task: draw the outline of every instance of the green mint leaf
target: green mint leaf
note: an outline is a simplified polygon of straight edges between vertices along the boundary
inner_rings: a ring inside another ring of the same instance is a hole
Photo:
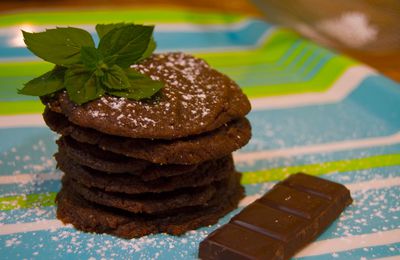
[[[18,94],[28,95],[35,96],[44,96],[55,92],[64,88],[63,80],[65,72],[65,68],[59,67],[55,67],[54,69],[24,84],[24,88],[18,90]]]
[[[130,80],[130,82],[131,88],[124,90],[121,91],[109,90],[106,92],[108,93],[115,96],[124,97],[136,100],[146,99],[151,97],[161,89],[164,85],[164,83],[160,81],[156,81],[144,75],[141,79],[134,79]]]
[[[128,68],[124,70],[126,75],[127,76],[129,80],[137,80],[144,79],[144,78],[148,79],[150,78],[146,75],[142,74],[139,72],[131,68]]]
[[[98,98],[104,94],[105,92],[98,77],[96,75],[93,70],[91,70],[80,64],[72,65],[67,71],[66,70],[64,83],[67,90],[69,96],[72,101],[80,105],[87,102]]]
[[[155,26],[150,26],[121,23],[114,24],[100,24],[95,27],[100,39],[97,50],[90,34],[82,29],[72,27],[51,29],[38,33],[31,33],[22,31],[27,48],[40,58],[58,65],[51,71],[46,73],[41,76],[26,83],[23,89],[17,91],[21,94],[40,96],[49,95],[65,88],[71,100],[75,103],[80,105],[98,98],[106,93],[117,96],[131,98],[137,100],[150,98],[164,86],[163,82],[154,80],[128,67],[133,64],[150,56],[156,48],[156,44],[152,35]]]
[[[98,35],[100,39],[109,32],[114,29],[117,28],[121,27],[126,25],[126,23],[121,22],[123,23],[107,24],[97,24],[95,28]]]
[[[140,59],[141,60],[145,59],[152,55],[152,54],[156,48],[157,46],[155,41],[153,37],[151,37],[151,38],[148,45],[146,50],[142,55]]]
[[[46,61],[62,66],[66,66],[78,63],[80,60],[80,51],[82,46],[88,46],[95,47],[94,42],[91,36],[87,31],[78,28],[69,27],[63,28],[49,29],[43,32],[33,33],[22,31],[25,43],[28,49],[36,55]]]
[[[127,89],[131,87],[130,84],[129,80],[123,69],[117,65],[113,65],[110,69],[105,72],[103,77],[102,78],[102,82],[107,88],[112,89],[120,90],[123,89]]]
[[[150,42],[154,26],[148,26],[140,25],[128,24],[121,27],[115,28],[110,31],[105,35],[100,40],[98,48],[99,50],[105,58],[105,62],[111,65],[116,64],[123,68],[126,68],[138,61],[146,51]]]
[[[96,25],[96,30],[98,34],[100,39],[109,32],[114,29],[117,28],[124,27],[122,26],[129,25],[126,23],[116,23],[114,24],[100,24]],[[140,59],[140,60],[144,59],[148,57],[153,53],[157,46],[155,41],[153,37],[151,37],[151,38],[148,45],[146,50],[142,55]],[[133,23],[131,23],[128,24],[132,24]]]
[[[81,56],[81,60],[83,64],[89,68],[96,68],[96,67],[103,58],[101,54],[95,47],[87,46],[83,46],[80,51]]]

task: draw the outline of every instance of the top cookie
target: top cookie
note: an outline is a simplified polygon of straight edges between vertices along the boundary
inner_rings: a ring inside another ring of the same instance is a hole
[[[234,119],[242,117],[250,111],[250,104],[247,98],[236,84],[226,76],[211,68],[204,60],[182,53],[169,53],[165,54],[155,54],[138,64],[132,65],[134,69],[155,79],[165,82],[165,87],[151,99],[138,101],[110,96],[106,96],[82,105],[76,105],[70,100],[65,92],[60,92],[53,98],[46,101],[51,110],[62,113],[67,116],[70,121],[78,125],[95,129],[108,134],[136,138],[172,139],[194,135],[213,130]]]

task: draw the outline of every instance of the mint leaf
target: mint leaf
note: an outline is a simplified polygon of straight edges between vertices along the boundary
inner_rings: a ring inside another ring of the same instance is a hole
[[[72,66],[66,71],[65,76],[65,81],[64,83],[67,90],[69,96],[72,101],[80,105],[87,102],[91,100],[97,99],[105,93],[104,89],[102,88],[100,80],[95,75],[94,71],[87,68],[83,65],[78,64]]]
[[[121,22],[123,23],[107,24],[97,24],[95,28],[98,35],[100,39],[109,32],[114,29],[117,28],[121,27],[126,25],[126,23]]]
[[[161,89],[164,85],[164,83],[160,81],[156,81],[144,75],[141,79],[137,79],[137,78],[129,80],[131,87],[131,88],[121,91],[108,90],[107,93],[111,94],[116,96],[129,98],[133,99],[138,100],[149,98],[151,97]]]
[[[152,54],[156,48],[157,46],[155,41],[153,37],[151,37],[151,38],[148,45],[146,50],[142,55],[140,59],[141,60],[145,59],[152,55]]]
[[[124,71],[127,76],[129,80],[134,80],[146,78],[148,79],[150,78],[146,75],[142,74],[139,72],[131,68],[128,68],[124,70]]]
[[[148,26],[128,24],[118,28],[114,28],[101,38],[98,48],[99,50],[105,58],[105,62],[111,65],[116,64],[123,68],[128,67],[138,61],[146,51],[148,47],[152,34],[154,26]]]
[[[100,39],[105,35],[112,30],[116,28],[119,28],[130,24],[133,25],[132,23],[126,24],[128,23],[116,23],[114,24],[100,24],[96,25],[96,30],[98,34]],[[153,37],[151,37],[151,38],[148,45],[146,50],[142,55],[140,59],[140,60],[144,59],[148,57],[153,53],[157,46],[155,41]]]
[[[110,69],[105,72],[102,81],[103,84],[110,89],[118,89],[116,90],[126,89],[131,87],[129,81],[129,80],[123,69],[117,65],[113,65]]]
[[[21,94],[35,96],[42,96],[50,94],[64,88],[63,80],[65,72],[65,68],[55,67],[54,69],[32,80],[25,84],[23,89],[18,90],[18,94]]]
[[[85,65],[89,68],[96,68],[96,67],[103,58],[101,54],[95,47],[87,46],[83,46],[80,51],[81,56],[81,60],[84,65]]]
[[[80,51],[82,46],[95,46],[92,37],[87,31],[78,28],[69,27],[65,28],[48,29],[45,32],[33,33],[22,31],[25,43],[28,49],[34,53],[37,56],[47,61],[58,65],[65,66],[71,65],[80,62]]]
[[[65,88],[71,100],[79,105],[98,98],[106,93],[117,96],[130,98],[138,100],[151,97],[163,87],[164,83],[160,81],[154,81],[149,77],[128,67],[133,64],[150,56],[156,48],[156,44],[152,35],[155,26],[149,26],[121,23],[114,24],[100,24],[95,27],[101,41],[97,49],[90,34],[82,29],[72,27],[51,29],[38,33],[31,33],[22,31],[26,45],[32,52],[41,58],[57,65],[54,69],[33,80],[29,81],[18,93],[27,95],[42,96],[56,92]]]

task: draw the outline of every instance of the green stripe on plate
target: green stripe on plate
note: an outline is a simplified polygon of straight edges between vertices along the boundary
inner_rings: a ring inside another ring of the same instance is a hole
[[[275,78],[277,74],[284,75],[299,71],[300,69],[304,70],[310,68],[323,57],[330,53],[321,49],[316,48],[312,48],[304,43],[298,46],[292,53],[285,58],[281,57],[277,60],[272,62],[266,62],[258,64],[245,65],[241,66],[233,67],[221,67],[217,69],[233,78],[238,78],[247,77],[251,74],[262,74],[271,73],[267,75]]]
[[[320,69],[327,64],[328,61],[334,57],[332,53],[323,52],[319,50],[312,50],[304,49],[301,56],[292,61],[290,65],[285,67],[279,66],[270,66],[273,64],[259,65],[253,65],[249,66],[241,72],[234,74],[221,70],[221,71],[229,76],[240,85],[243,87],[251,87],[256,86],[260,83],[253,83],[255,78],[259,82],[268,83],[269,86],[281,84],[291,84],[308,81],[317,75]],[[322,59],[326,59],[319,68],[316,67]],[[312,78],[308,78],[310,74]]]
[[[287,30],[281,29],[273,31],[266,40],[260,47],[253,49],[240,50],[223,52],[205,53],[195,53],[196,56],[203,58],[212,66],[216,68],[238,67],[248,65],[270,63],[275,62],[280,59],[293,44],[297,41],[308,43],[307,41],[303,40],[296,34]]]
[[[0,198],[0,210],[6,210],[21,209],[39,207],[53,206],[55,203],[55,197],[57,193],[53,192],[49,192],[51,193],[33,194],[25,195],[11,196]]]
[[[261,97],[284,95],[301,93],[310,92],[322,92],[330,88],[332,85],[345,71],[356,63],[343,56],[336,56],[326,63],[320,70],[313,78],[307,81],[301,80],[301,78],[295,79],[297,78],[292,79],[289,77],[286,78],[286,83],[283,79],[280,83],[270,84],[267,83],[260,86],[246,86],[246,82],[240,82],[245,94],[252,98]],[[287,82],[291,80],[294,82]]]
[[[36,77],[40,75],[54,67],[54,65],[50,63],[43,61],[28,61],[20,62],[16,61],[10,62],[4,62],[0,63],[0,80],[2,80],[2,78],[9,77],[24,77],[28,76],[32,77]]]
[[[243,174],[242,181],[243,184],[253,184],[265,182],[282,180],[292,173],[303,172],[316,176],[330,173],[351,171],[368,169],[373,168],[400,165],[400,154],[390,154],[388,155],[380,155],[349,160],[334,161],[318,164],[303,165],[269,169],[261,171],[251,172],[247,172]]]
[[[321,52],[327,55],[331,52],[308,41],[300,39],[297,35],[292,32],[282,29],[274,32],[263,48],[256,50],[251,50],[236,52],[227,52],[215,54],[201,54],[199,55],[208,61],[211,65],[234,79],[243,88],[245,93],[250,97],[257,97],[283,95],[313,91],[326,91],[333,83],[346,69],[359,63],[347,57],[332,53],[332,58],[321,67],[312,78],[306,81],[303,79],[323,56],[322,55],[317,59],[310,63],[301,75],[294,71],[290,72],[293,75],[285,75],[282,72],[281,78],[270,83],[266,80],[265,84],[258,86],[251,85],[247,80],[257,76],[257,73],[267,73],[276,74],[273,68],[276,63],[296,41],[301,41],[299,48],[295,50],[294,55],[287,59],[288,62],[276,67],[278,70],[289,66],[290,64],[303,48],[304,44],[312,52]],[[261,71],[257,72],[256,66],[266,66],[265,71]]]
[[[85,10],[57,10],[57,9],[46,11],[23,11],[15,13],[4,13],[0,18],[0,26],[14,26],[23,24],[42,25],[63,25],[86,24],[111,23],[119,22],[123,21],[127,22],[144,23],[174,23],[187,22],[205,24],[223,24],[237,22],[245,17],[242,15],[230,13],[210,12],[202,12],[198,10],[182,9],[183,8],[165,9],[150,8],[142,9],[138,8],[130,9],[127,7],[124,9]]]
[[[343,172],[390,166],[399,165],[400,163],[400,154],[390,154],[388,155],[381,155],[355,159],[328,162],[319,164],[314,164],[276,168],[261,171],[244,173],[242,179],[242,184],[254,184],[272,181],[278,181],[287,177],[288,175],[299,172],[304,172],[316,176],[336,172]],[[56,193],[53,192],[49,193],[12,196],[0,198],[0,210],[11,210],[21,208],[26,208],[52,206],[55,205],[54,200]]]
[[[0,102],[0,115],[4,115],[23,114],[27,114],[42,113],[44,110],[44,106],[39,99],[35,100],[17,101],[13,102],[13,101]]]

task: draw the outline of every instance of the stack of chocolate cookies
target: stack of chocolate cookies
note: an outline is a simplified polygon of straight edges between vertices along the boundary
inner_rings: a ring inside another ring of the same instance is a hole
[[[243,196],[243,189],[240,183],[240,174],[235,171],[232,152],[245,145],[251,137],[251,127],[245,116],[250,110],[249,101],[236,84],[226,76],[214,70],[203,60],[181,53],[156,54],[131,68],[165,83],[164,88],[150,99],[138,101],[106,95],[83,105],[74,104],[65,92],[60,92],[49,98],[42,99],[46,106],[44,118],[49,128],[62,135],[57,142],[59,148],[55,156],[59,168],[65,173],[62,180],[63,186],[57,197],[57,215],[63,222],[72,224],[80,230],[92,232],[107,233],[126,238],[130,238],[161,232],[178,235],[192,229],[216,223],[220,217],[237,207],[238,202]]]

